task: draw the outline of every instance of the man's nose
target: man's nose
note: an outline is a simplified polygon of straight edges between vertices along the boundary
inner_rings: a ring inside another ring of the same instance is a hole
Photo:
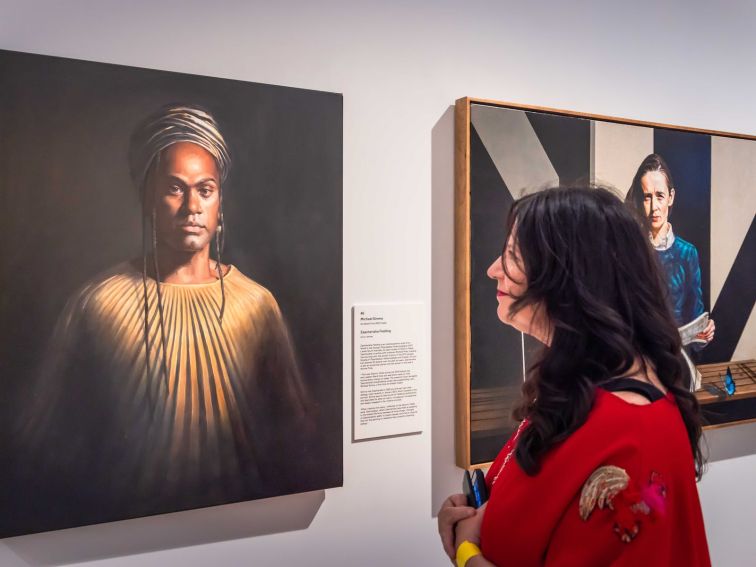
[[[193,189],[189,189],[186,194],[186,199],[185,204],[188,212],[192,214],[196,214],[201,212],[201,203],[199,195],[197,191]]]

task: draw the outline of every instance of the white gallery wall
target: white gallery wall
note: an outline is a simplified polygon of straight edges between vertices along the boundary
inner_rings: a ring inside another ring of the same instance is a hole
[[[532,3],[520,1],[281,1],[55,1],[0,0],[0,49],[5,49],[344,93],[344,487],[321,492],[115,523],[0,541],[0,566],[81,564],[115,567],[182,565],[429,566],[447,564],[437,540],[434,512],[446,494],[459,489],[461,471],[453,466],[452,244],[453,104],[456,98],[472,96],[718,130],[756,134],[756,3],[748,0],[715,3],[693,0],[616,2],[603,0]],[[351,443],[350,307],[353,303],[421,301],[427,305],[427,388],[432,405],[423,434],[361,443]],[[713,431],[707,436],[712,462],[699,488],[715,566],[746,567],[756,556],[756,424]]]

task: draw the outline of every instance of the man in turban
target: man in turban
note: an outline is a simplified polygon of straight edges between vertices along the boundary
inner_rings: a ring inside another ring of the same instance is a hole
[[[309,488],[300,473],[304,461],[313,460],[308,396],[297,366],[289,335],[274,295],[233,266],[221,263],[223,228],[222,191],[230,163],[228,147],[213,116],[198,107],[170,105],[140,124],[132,137],[129,157],[132,177],[140,193],[143,212],[143,258],[122,264],[88,282],[68,303],[57,326],[25,430],[52,503],[47,513],[53,527],[97,522],[275,495]]]

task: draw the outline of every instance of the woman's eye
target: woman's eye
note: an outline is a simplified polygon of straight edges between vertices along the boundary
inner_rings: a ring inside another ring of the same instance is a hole
[[[172,186],[170,187],[169,188],[169,193],[173,195],[177,195],[182,193],[182,189],[180,187],[176,186]]]
[[[209,197],[212,193],[212,189],[207,187],[204,187],[199,190],[200,195],[204,197]]]

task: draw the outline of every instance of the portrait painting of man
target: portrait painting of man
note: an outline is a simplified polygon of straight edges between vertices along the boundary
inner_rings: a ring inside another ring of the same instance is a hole
[[[16,77],[16,87],[0,100],[0,118],[8,125],[0,165],[0,192],[21,198],[13,212],[21,229],[36,233],[30,247],[41,265],[27,273],[19,250],[3,255],[2,374],[10,394],[3,409],[4,499],[0,535],[7,536],[327,488],[341,484],[341,98],[337,95],[12,53],[0,52],[2,76]],[[34,86],[46,81],[52,89],[64,75],[71,86],[60,98],[28,96]],[[88,227],[86,243],[57,230],[70,224]],[[44,129],[55,141],[35,160],[21,152],[44,145]],[[41,195],[57,204],[54,208],[33,206]],[[62,122],[76,126],[66,131],[56,112],[69,110]],[[21,117],[33,113],[38,117],[31,126]],[[82,152],[67,160],[70,145]],[[22,273],[27,294],[13,275]],[[92,183],[91,175],[111,183]],[[20,314],[30,314],[30,329]],[[309,282],[296,276],[308,271]]]

